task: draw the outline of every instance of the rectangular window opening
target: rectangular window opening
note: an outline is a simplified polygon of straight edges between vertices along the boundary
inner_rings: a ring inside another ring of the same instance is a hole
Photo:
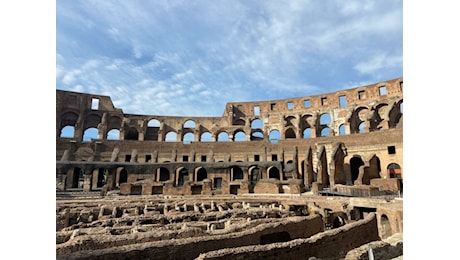
[[[400,89],[402,92],[403,88],[403,81],[402,81],[398,84],[400,84]]]
[[[360,100],[365,99],[365,91],[363,90],[359,91],[358,92],[358,99]]]
[[[99,108],[99,99],[97,98],[92,98],[91,109],[94,110],[98,110]]]
[[[288,110],[292,110],[294,107],[294,103],[292,102],[288,102],[287,105]]]
[[[254,155],[254,161],[259,161],[260,160],[260,156],[258,155]]]
[[[150,155],[146,155],[146,162],[150,162],[152,158],[152,156]]]
[[[185,162],[188,162],[188,158],[190,158],[186,155],[184,155],[182,159],[184,159],[181,161]]]
[[[278,159],[277,158],[277,154],[272,154],[272,161],[277,161]]]
[[[271,111],[274,111],[276,107],[276,103],[271,103],[270,107]]]
[[[396,154],[396,151],[395,146],[390,146],[386,147],[388,148],[388,154]]]
[[[201,158],[201,162],[206,162],[207,158],[206,155],[202,155]]]
[[[346,101],[346,97],[344,94],[343,96],[339,96],[339,103],[340,107],[346,107],[347,103]]]
[[[379,88],[379,92],[380,96],[385,96],[387,94],[386,87],[387,86],[380,86]]]
[[[222,185],[222,178],[214,178],[214,189],[221,189]]]
[[[304,100],[304,108],[310,108],[310,100]]]
[[[258,106],[254,106],[254,116],[260,116],[260,107]]]
[[[131,155],[125,155],[125,162],[130,162],[131,160]]]

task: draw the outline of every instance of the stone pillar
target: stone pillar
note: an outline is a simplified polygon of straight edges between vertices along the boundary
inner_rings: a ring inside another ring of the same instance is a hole
[[[91,191],[92,187],[92,175],[91,171],[88,175],[85,171],[84,173],[84,177],[83,190],[87,192],[90,191]]]
[[[56,187],[57,189],[62,191],[66,190],[66,180],[67,174],[65,173],[57,173],[56,176]]]

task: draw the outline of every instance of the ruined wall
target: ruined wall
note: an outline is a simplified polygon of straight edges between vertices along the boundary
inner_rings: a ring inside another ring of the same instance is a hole
[[[201,252],[211,251],[226,247],[230,248],[248,245],[255,245],[261,243],[261,240],[268,235],[280,233],[284,232],[288,233],[291,239],[303,237],[308,237],[323,231],[323,222],[319,215],[305,217],[295,217],[287,218],[282,222],[261,224],[257,227],[248,229],[244,231],[221,235],[209,236],[204,236],[164,240],[153,242],[138,243],[130,245],[115,245],[113,247],[102,249],[83,248],[78,251],[67,253],[62,252],[58,254],[56,259],[143,259],[192,259],[199,256]]]
[[[375,214],[371,214],[364,219],[344,226],[339,228],[323,232],[306,239],[297,239],[292,241],[267,245],[260,245],[248,247],[230,248],[200,254],[198,259],[202,260],[207,259],[227,259],[231,258],[240,259],[278,259],[281,257],[284,259],[307,259],[310,257],[316,257],[320,259],[336,259],[340,257],[345,257],[348,251],[367,243],[374,241],[379,240],[377,226],[377,220]]]

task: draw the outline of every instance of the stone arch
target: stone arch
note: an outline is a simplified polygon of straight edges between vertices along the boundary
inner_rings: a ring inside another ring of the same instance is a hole
[[[119,185],[123,183],[126,183],[128,180],[128,174],[125,168],[121,168],[119,171],[119,182],[118,180]]]
[[[203,132],[200,137],[200,142],[211,142],[212,140],[212,134],[209,132]]]
[[[268,178],[272,178],[276,179],[281,180],[280,170],[277,167],[273,166],[272,166],[267,169],[268,177]]]
[[[75,127],[70,125],[66,125],[68,126],[64,126],[61,130],[60,137],[63,138],[73,138],[75,135]]]
[[[296,134],[294,128],[292,127],[288,127],[285,131],[285,139],[294,139],[296,138]]]
[[[182,139],[184,144],[189,144],[193,142],[194,140],[194,133],[190,132],[187,132],[186,134],[185,132]]]
[[[295,127],[297,125],[296,122],[296,117],[292,116],[286,116],[284,119],[285,123],[284,127]]]
[[[354,134],[355,133],[359,133],[359,127],[362,122],[366,121],[366,120],[368,116],[369,108],[365,106],[359,106],[352,112],[348,121],[350,125],[350,133]]]
[[[235,131],[233,135],[233,141],[246,141],[247,139],[246,134],[242,129],[239,129],[235,130]]]
[[[125,131],[124,140],[138,140],[139,138],[139,134],[138,130],[134,127],[131,127],[129,128]]]
[[[91,141],[91,139],[97,139],[98,135],[98,129],[93,127],[91,127],[86,129],[85,130],[83,136],[83,141],[86,142]]]
[[[225,142],[229,141],[229,137],[228,133],[224,131],[220,131],[219,133],[218,131],[217,137],[217,141],[220,142]]]
[[[303,138],[311,138],[311,128],[305,128],[305,130],[303,132]]]
[[[333,151],[332,154],[332,160],[330,168],[331,170],[331,174],[330,172],[331,179],[330,183],[333,185],[338,184],[346,184],[346,180],[344,166],[344,160],[346,155],[345,151],[345,147],[343,143],[339,143]]]
[[[323,127],[321,130],[321,137],[326,137],[330,135],[331,131],[332,130],[328,127]]]
[[[317,182],[326,186],[330,185],[329,184],[328,163],[327,162],[326,150],[324,146],[321,146],[319,150],[319,153],[317,165]]]
[[[381,232],[380,233],[381,239],[384,239],[389,237],[392,235],[392,231],[391,224],[388,217],[384,214],[382,214],[380,218],[380,228]]]
[[[101,116],[97,114],[89,114],[85,119],[84,121],[84,125],[83,130],[85,130],[89,128],[97,128],[98,126],[101,122]]]
[[[237,119],[233,121],[233,125],[239,125],[244,126],[245,124],[245,120],[244,120],[240,118],[238,119]]]
[[[389,164],[388,163],[387,169],[387,173],[390,179],[391,178],[401,178],[402,176],[401,166],[398,164],[393,162]]]
[[[249,186],[249,193],[254,193],[254,188],[257,183],[261,178],[262,177],[262,173],[260,168],[256,166],[252,166],[248,169],[250,185]]]
[[[157,169],[158,179],[159,182],[162,182],[170,180],[170,173],[168,169],[164,167],[161,167]]]
[[[179,187],[183,186],[185,183],[189,181],[189,174],[188,170],[184,167],[178,167],[176,170],[176,186]]]
[[[402,99],[399,101],[394,103],[394,104],[389,113],[389,127],[392,128],[396,128],[396,127],[399,123],[402,116],[401,109],[402,104],[403,100]]]
[[[346,129],[345,131],[346,127],[345,129],[345,124],[341,124],[339,127],[339,135],[345,135],[346,133]]]
[[[177,133],[174,131],[170,131],[168,132],[167,132],[165,136],[165,140],[163,141],[168,142],[177,142]]]
[[[255,120],[254,118],[251,122],[251,129],[263,129],[263,121],[261,119],[257,118]]]
[[[240,167],[236,166],[232,166],[230,170],[231,170],[232,181],[239,179],[243,180],[242,179],[244,178],[244,174],[242,169]]]
[[[350,160],[350,167],[352,182],[353,184],[358,179],[359,175],[359,168],[364,165],[364,163],[360,155],[353,155],[353,156]]]
[[[199,182],[204,180],[208,178],[206,169],[202,167],[198,167],[197,169],[196,167],[196,181]]]
[[[118,116],[110,116],[108,121],[107,128],[108,130],[115,129],[121,129],[122,123],[122,118]]]
[[[262,130],[258,129],[251,129],[251,135],[250,140],[253,141],[259,141],[264,139],[264,134]]]
[[[269,139],[270,143],[277,143],[281,138],[281,136],[279,130],[275,129],[274,129],[270,131],[269,135]]]
[[[184,130],[185,129],[188,128],[195,128],[196,126],[196,125],[195,121],[188,119],[190,120],[185,121],[183,125]]]
[[[117,129],[112,129],[107,132],[107,134],[106,139],[109,140],[120,140],[120,131]]]
[[[146,134],[145,135],[144,140],[157,141],[158,141],[159,137],[160,127],[161,127],[161,123],[158,119],[152,118],[154,119],[150,119],[147,124]]]

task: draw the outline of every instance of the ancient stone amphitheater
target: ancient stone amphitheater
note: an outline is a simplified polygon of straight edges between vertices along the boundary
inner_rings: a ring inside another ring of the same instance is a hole
[[[278,100],[227,103],[221,117],[187,117],[127,114],[115,106],[109,96],[56,90],[56,259],[366,259],[402,259],[403,253],[403,77],[326,94]]]

